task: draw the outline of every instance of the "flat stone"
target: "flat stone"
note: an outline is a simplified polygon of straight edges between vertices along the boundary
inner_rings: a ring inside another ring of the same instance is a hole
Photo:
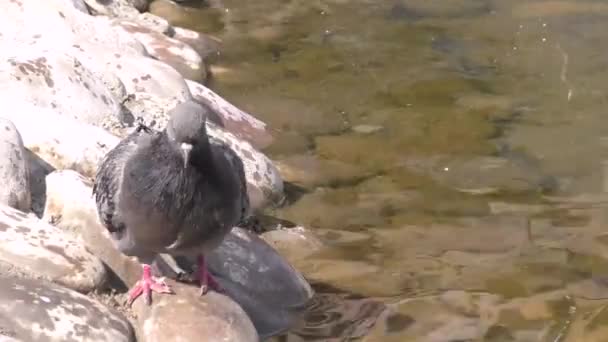
[[[320,251],[326,247],[318,237],[309,230],[303,227],[295,227],[293,228],[288,228],[273,230],[263,233],[260,237],[283,255],[288,260],[292,263],[296,263],[298,259],[299,261],[314,253]]]
[[[81,292],[89,292],[101,286],[106,279],[106,271],[101,261],[84,247],[79,240],[40,220],[35,217],[6,206],[0,206],[0,232],[2,243],[0,247],[0,269],[5,274],[14,274],[31,278],[44,278]]]
[[[236,136],[249,142],[256,148],[261,149],[270,145],[273,139],[267,129],[267,125],[252,115],[238,108],[210,89],[201,84],[191,80],[186,80],[190,91],[194,99],[208,106],[218,116],[211,118],[213,122],[231,132]]]
[[[175,68],[183,77],[197,81],[204,81],[206,78],[206,68],[202,59],[195,50],[186,44],[178,40],[169,37],[163,34],[129,21],[124,21],[119,23],[123,29],[130,33],[144,45],[149,55]]]
[[[9,120],[0,117],[0,204],[7,205],[16,209],[26,212],[30,211],[31,207],[30,176],[28,161],[21,136],[13,123]]]
[[[201,297],[198,287],[186,285],[169,281],[176,295],[155,295],[151,306],[146,306],[143,300],[134,301],[133,308],[137,315],[141,333],[141,342],[190,341],[196,341],[202,338],[206,341],[213,342],[258,342],[259,338],[253,325],[243,310],[234,302],[230,298],[212,291]]]
[[[76,292],[45,281],[30,279],[22,279],[0,275],[0,334],[5,335],[9,340],[4,339],[0,335],[0,341],[10,341],[10,338],[17,341],[36,341],[61,342],[65,341],[126,342],[135,341],[133,330],[127,320],[120,314],[104,306],[100,303]]]

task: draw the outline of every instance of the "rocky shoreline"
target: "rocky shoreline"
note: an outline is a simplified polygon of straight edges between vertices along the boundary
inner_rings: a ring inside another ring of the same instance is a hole
[[[202,335],[206,341],[257,341],[289,329],[314,292],[304,278],[268,244],[249,231],[236,228],[209,259],[212,270],[227,293],[198,297],[194,286],[184,283],[175,284],[177,295],[160,299],[149,308],[137,303],[129,310],[122,305],[124,290],[138,279],[141,272],[136,262],[115,250],[106,232],[98,222],[91,194],[91,181],[99,161],[140,119],[156,128],[165,126],[167,111],[177,103],[193,99],[210,107],[216,115],[208,125],[209,134],[226,142],[243,159],[253,211],[283,202],[283,181],[272,161],[259,150],[273,141],[264,123],[233,105],[200,83],[207,77],[206,58],[217,51],[218,40],[190,30],[170,25],[166,20],[146,12],[149,3],[144,0],[99,1],[95,0],[11,0],[3,5],[0,26],[1,57],[0,78],[3,82],[0,98],[4,108],[0,117],[0,281],[0,337],[13,341],[141,341],[198,340]],[[157,271],[177,270],[172,259],[164,257],[157,261]]]

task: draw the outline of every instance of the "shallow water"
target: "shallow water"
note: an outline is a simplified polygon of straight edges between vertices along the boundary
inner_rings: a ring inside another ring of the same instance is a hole
[[[209,85],[233,103],[270,124],[276,141],[265,150],[278,164],[293,190],[289,205],[270,213],[310,229],[322,241],[290,259],[309,279],[324,285],[320,293],[341,293],[326,301],[320,300],[303,325],[282,340],[345,340],[355,336],[366,341],[569,341],[608,339],[608,320],[604,306],[608,297],[608,238],[606,231],[608,192],[608,121],[606,117],[608,74],[608,4],[601,1],[459,0],[448,1],[290,0],[212,1],[214,9],[191,9],[183,13],[182,22],[222,38],[223,50],[213,67],[214,75]],[[392,312],[381,311],[385,304]]]

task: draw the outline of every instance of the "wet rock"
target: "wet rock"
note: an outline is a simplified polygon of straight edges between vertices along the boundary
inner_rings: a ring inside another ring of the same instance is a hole
[[[546,189],[547,177],[540,172],[534,165],[529,165],[523,161],[497,157],[479,157],[466,159],[443,156],[437,156],[425,159],[411,159],[406,162],[406,167],[413,171],[427,174],[439,183],[459,191],[475,194],[486,194],[501,191],[518,193],[532,191],[541,191]]]
[[[35,153],[48,164],[58,169],[72,169],[93,178],[98,163],[108,151],[118,143],[119,139],[101,128],[83,123],[58,113],[54,109],[40,108],[35,105],[17,100],[11,103],[11,111],[7,111],[3,115],[14,123],[21,134],[25,147]]]
[[[219,247],[208,255],[207,259],[212,272],[220,283],[226,290],[227,294],[242,307],[251,319],[259,335],[263,338],[283,332],[293,326],[303,312],[313,293],[311,287],[298,271],[294,269],[291,265],[268,244],[254,234],[239,228],[235,227]]]
[[[100,287],[106,279],[105,269],[101,261],[85,248],[79,240],[46,223],[12,208],[0,205],[0,232],[3,242],[0,248],[0,267],[4,274],[12,274],[35,278],[41,277],[63,285],[81,292],[88,292]]]
[[[128,21],[124,21],[119,24],[123,29],[130,33],[143,44],[149,54],[153,57],[175,68],[184,78],[191,79],[195,81],[204,81],[206,78],[206,69],[203,61],[196,51],[186,44],[182,42],[137,24]]]
[[[174,27],[174,33],[171,37],[189,45],[192,48],[202,57],[205,62],[213,62],[220,53],[221,41],[217,38],[195,31],[179,27]]]
[[[141,278],[141,267],[136,259],[125,256],[117,250],[109,234],[99,221],[94,201],[92,195],[91,182],[73,170],[62,170],[50,173],[46,178],[46,203],[43,220],[53,223],[57,227],[82,239],[86,247],[102,260],[128,288]]]
[[[4,336],[20,341],[46,341],[51,342],[72,341],[126,342],[135,341],[133,331],[128,321],[121,315],[98,302],[74,291],[41,280],[23,279],[2,275],[0,279],[0,305],[2,314],[0,316],[0,340],[5,342]]]
[[[292,228],[286,228],[273,230],[263,233],[260,237],[274,248],[292,263],[297,265],[297,261],[305,258],[310,255],[323,249],[324,245],[322,241],[310,231],[303,227],[296,227]]]
[[[243,310],[234,302],[225,296],[212,291],[201,297],[199,290],[196,286],[190,286],[171,282],[170,284],[177,295],[161,295],[155,297],[151,306],[146,306],[142,300],[138,300],[133,304],[133,308],[137,315],[143,342],[186,341],[194,341],[203,337],[205,341],[242,342],[258,342],[259,338],[253,325]]]
[[[268,146],[273,140],[267,129],[267,125],[250,114],[236,107],[208,88],[201,84],[187,79],[186,81],[194,99],[208,106],[211,110],[217,114],[217,117],[211,118],[213,122],[229,131],[240,138],[250,142],[256,149],[261,149]]]
[[[52,166],[39,157],[34,153],[29,150],[26,150],[27,163],[28,163],[30,171],[30,177],[31,207],[32,212],[38,217],[42,218],[46,199],[46,181],[45,179],[48,174],[55,170]]]
[[[31,205],[30,178],[29,166],[25,150],[21,136],[13,123],[9,120],[0,117],[0,204],[9,206],[22,211],[26,212],[30,211]]]
[[[588,1],[579,1],[575,3],[567,1],[542,1],[544,2],[532,3],[524,3],[520,4],[513,9],[513,14],[518,18],[556,17],[554,16],[575,15],[587,14],[602,15],[608,15],[608,4]]]

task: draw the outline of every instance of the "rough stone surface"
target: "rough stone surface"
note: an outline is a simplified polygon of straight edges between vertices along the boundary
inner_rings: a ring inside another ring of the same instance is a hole
[[[197,341],[203,337],[205,341],[214,342],[257,342],[259,338],[253,325],[243,310],[234,302],[230,298],[212,291],[201,297],[197,286],[192,286],[170,282],[177,295],[160,295],[154,297],[153,304],[149,307],[144,304],[142,300],[138,300],[132,305],[138,317],[143,342],[188,341]]]
[[[17,129],[11,121],[0,117],[0,204],[6,205],[25,212],[30,211],[31,205],[30,178],[29,167],[22,139]]]
[[[16,341],[29,341],[62,342],[66,341],[115,342],[127,342],[135,340],[132,328],[127,320],[116,312],[107,308],[100,303],[76,292],[45,281],[29,279],[23,279],[2,275],[0,279],[0,334]],[[10,339],[5,339],[0,335],[0,341],[10,341]]]
[[[141,0],[116,0],[108,1],[88,0],[84,0],[86,4],[90,9],[93,14],[100,15],[100,14],[115,17],[133,17],[139,14],[137,7],[144,9],[147,9],[147,1]]]
[[[0,84],[4,85],[0,94],[0,100],[4,103],[24,102],[40,108],[50,108],[62,114],[87,123],[101,122],[108,116],[118,117],[122,109],[106,86],[76,58],[62,52],[19,49],[14,56],[8,58],[8,63],[0,64]]]
[[[74,171],[70,170],[62,170],[50,173],[46,178],[46,203],[43,220],[50,222],[61,229],[79,237],[84,241],[84,245],[103,261],[114,273],[126,287],[132,286],[141,276],[141,266],[136,259],[125,256],[118,251],[106,229],[99,222],[94,201],[92,195],[91,182]]]
[[[129,21],[120,22],[120,26],[139,40],[146,49],[149,55],[175,68],[183,77],[197,81],[204,81],[206,78],[206,69],[202,59],[195,50],[186,44],[178,40],[169,37],[163,34]]]
[[[265,123],[236,107],[208,88],[201,84],[190,80],[186,80],[190,91],[194,99],[201,103],[205,104],[217,114],[214,122],[220,126],[231,132],[238,137],[247,141],[257,148],[261,149],[268,146],[272,141],[272,137],[268,131]]]
[[[73,169],[89,177],[93,177],[98,163],[108,151],[118,143],[119,139],[102,128],[82,123],[58,113],[52,109],[40,108],[28,103],[16,101],[10,104],[11,110],[4,112],[4,116],[13,122],[21,134],[25,146],[55,168],[60,169]]]
[[[81,292],[88,292],[100,287],[106,279],[105,269],[101,261],[85,248],[79,240],[38,219],[6,206],[0,206],[0,234],[2,242],[0,249],[0,272],[4,274],[15,274],[32,278],[42,277]]]

